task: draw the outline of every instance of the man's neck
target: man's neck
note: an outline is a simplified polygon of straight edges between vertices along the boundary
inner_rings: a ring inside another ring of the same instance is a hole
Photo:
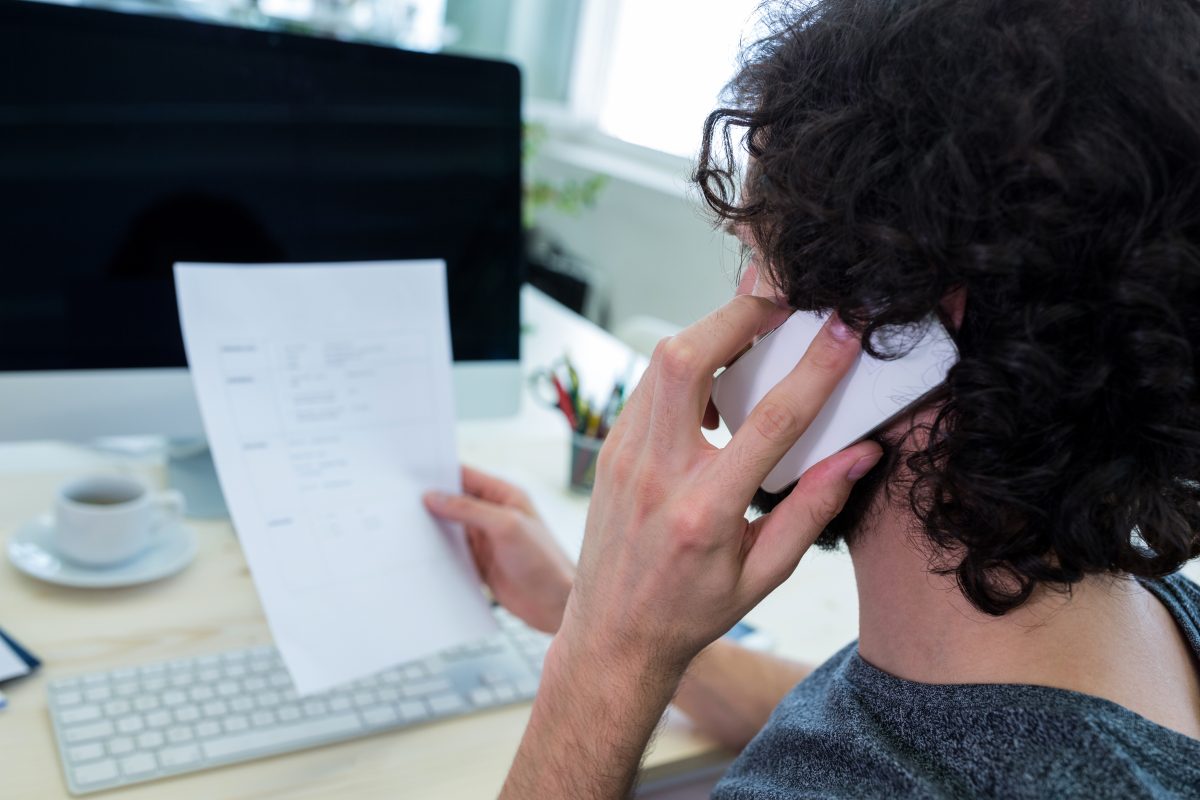
[[[919,544],[923,536],[912,534],[912,517],[893,508],[875,515],[869,530],[861,531],[852,550],[860,607],[860,655],[869,663],[898,677],[923,683],[1022,683],[1069,689],[1110,699],[1166,726],[1200,738],[1200,685],[1193,656],[1164,606],[1137,582],[1128,578],[1090,577],[1074,587],[1070,594],[1039,587],[1027,603],[999,618],[975,610],[955,584],[954,577],[934,574]],[[1169,696],[1153,689],[1168,680],[1184,690]],[[1170,705],[1191,701],[1191,714],[1171,713]]]

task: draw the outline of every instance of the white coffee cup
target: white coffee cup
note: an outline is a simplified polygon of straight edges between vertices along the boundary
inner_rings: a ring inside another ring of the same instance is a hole
[[[154,493],[138,480],[126,476],[101,475],[82,478],[70,482],[59,488],[55,506],[55,523],[52,539],[53,547],[62,558],[88,566],[108,566],[132,559],[144,551],[183,517],[184,497],[174,489]]]

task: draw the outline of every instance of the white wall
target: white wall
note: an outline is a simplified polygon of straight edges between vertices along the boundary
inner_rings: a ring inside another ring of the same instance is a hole
[[[636,166],[627,160],[598,156],[580,149],[549,143],[529,171],[547,179],[584,178],[597,172],[611,176],[595,207],[574,218],[547,210],[539,213],[536,224],[559,237],[569,248],[611,277],[613,327],[632,315],[653,315],[683,327],[725,302],[733,294],[739,263],[736,241],[716,229],[693,191],[687,196],[681,170],[665,171]]]

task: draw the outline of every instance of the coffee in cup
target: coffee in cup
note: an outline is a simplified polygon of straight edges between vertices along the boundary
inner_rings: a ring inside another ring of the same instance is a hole
[[[109,566],[129,560],[142,553],[173,525],[180,521],[184,512],[184,498],[179,492],[172,490],[153,492],[138,480],[127,476],[102,475],[73,480],[59,489],[55,504],[55,523],[52,539],[53,547],[62,558],[87,566]]]

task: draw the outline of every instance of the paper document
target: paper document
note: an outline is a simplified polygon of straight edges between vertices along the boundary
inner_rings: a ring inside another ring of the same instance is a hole
[[[455,441],[450,342],[444,264],[438,260],[349,264],[252,266],[177,264],[175,270],[180,316],[191,374],[222,489],[276,643],[301,695],[317,692],[491,633],[496,629],[459,528],[434,522],[419,500],[425,490],[461,491]]]

